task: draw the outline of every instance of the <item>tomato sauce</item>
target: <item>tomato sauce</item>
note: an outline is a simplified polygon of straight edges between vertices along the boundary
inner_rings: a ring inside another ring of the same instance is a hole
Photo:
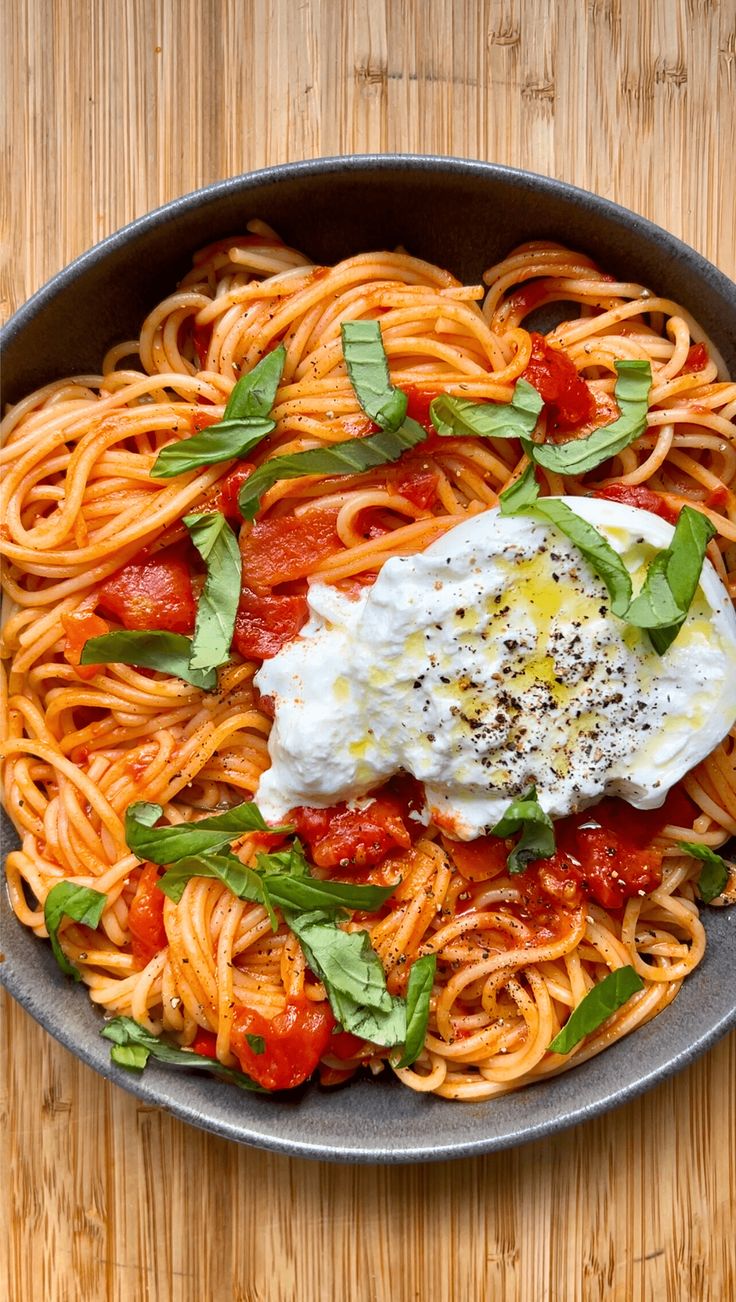
[[[682,374],[695,373],[704,370],[708,365],[710,360],[707,348],[703,343],[695,343],[689,348],[685,363],[682,368]]]
[[[241,1006],[236,1009],[232,1022],[231,1045],[243,1071],[260,1085],[269,1090],[291,1089],[308,1080],[315,1070],[321,1058],[329,1049],[335,1020],[328,1002],[289,1002],[283,1012],[271,1020],[250,1009]],[[263,1041],[262,1052],[258,1041],[249,1040],[247,1036],[256,1037]]]
[[[579,375],[572,361],[562,349],[551,347],[540,333],[532,332],[530,336],[532,343],[531,358],[522,376],[538,390],[547,407],[548,429],[551,433],[575,430],[593,420],[596,414],[596,405],[594,397],[586,382]]]
[[[282,647],[292,640],[307,621],[308,611],[306,596],[302,595],[259,594],[245,584],[241,589],[233,639],[233,646],[244,659],[266,659],[275,656]]]
[[[88,640],[106,634],[109,630],[109,623],[91,611],[82,610],[61,615],[61,622],[66,636],[63,653],[65,658],[75,669],[78,676],[84,680],[89,680],[102,670],[99,665],[81,665],[80,660],[83,647]]]
[[[134,958],[142,968],[162,949],[166,947],[168,943],[163,917],[165,898],[162,892],[157,889],[159,870],[156,865],[148,863],[141,869],[134,896],[129,909],[128,925],[132,938],[132,952]]]
[[[321,868],[365,868],[379,864],[389,853],[410,848],[412,841],[421,831],[421,824],[409,815],[419,812],[423,804],[421,785],[411,778],[399,777],[394,779],[371,798],[371,803],[364,809],[349,809],[345,802],[325,809],[300,805],[289,813],[287,820],[295,825],[296,834],[307,843],[314,863]]]
[[[622,504],[650,511],[673,524],[677,522],[679,511],[669,506],[659,494],[643,485],[611,484],[594,491],[593,495],[597,498],[618,502]]]
[[[98,604],[105,612],[118,620],[127,630],[165,630],[186,635],[193,631],[196,611],[189,567],[182,556],[170,549],[142,560],[130,562],[104,581],[99,590]]]
[[[337,509],[314,509],[300,516],[285,516],[256,521],[247,535],[241,538],[240,546],[243,566],[243,577],[248,586],[256,591],[268,591],[279,585],[306,577],[314,571],[318,564],[341,548],[342,544],[335,527]]]

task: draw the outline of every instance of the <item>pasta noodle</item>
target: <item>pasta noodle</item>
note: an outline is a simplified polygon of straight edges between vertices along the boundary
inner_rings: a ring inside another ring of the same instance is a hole
[[[423,397],[441,392],[481,401],[507,402],[533,356],[528,314],[543,306],[557,315],[546,343],[564,349],[594,394],[597,424],[613,418],[616,359],[649,359],[655,379],[645,433],[597,471],[578,479],[541,471],[544,493],[586,494],[612,483],[655,490],[671,512],[688,503],[705,512],[719,532],[709,552],[732,597],[736,596],[736,386],[687,311],[638,284],[614,280],[585,256],[544,241],[522,245],[484,275],[485,285],[462,286],[450,273],[398,251],[361,254],[330,268],[315,266],[257,221],[247,234],[203,249],[179,288],[149,314],[137,339],[110,350],[99,373],[52,382],[7,411],[3,424],[1,510],[5,592],[2,765],[4,802],[22,840],[6,861],[10,901],[20,923],[45,937],[43,901],[61,879],[92,887],[108,897],[98,929],[66,921],[62,948],[105,1014],[130,1016],[150,1031],[196,1047],[208,1032],[220,1063],[237,1068],[232,1026],[239,1007],[273,1020],[294,1000],[322,1005],[326,990],[310,971],[295,935],[282,923],[275,935],[263,906],[237,897],[218,879],[192,878],[179,901],[161,899],[162,944],[147,954],[128,925],[146,871],[125,844],[126,807],[140,798],[160,804],[171,825],[250,799],[268,762],[269,717],[252,683],[260,661],[235,655],[210,694],[174,677],[115,663],[80,672],[69,649],[69,621],[99,611],[100,586],[133,560],[182,545],[186,512],[211,507],[233,470],[228,461],[161,481],[149,475],[159,449],[218,420],[236,380],[283,340],[287,359],[273,414],[275,430],[248,461],[346,441],[370,430],[344,369],[339,326],[344,318],[379,317],[393,382],[419,409]],[[431,827],[410,847],[395,850],[360,880],[401,883],[377,916],[348,923],[367,930],[394,994],[405,993],[407,969],[418,955],[438,956],[426,1044],[414,1065],[394,1070],[406,1087],[462,1101],[489,1098],[581,1063],[666,1008],[703,956],[706,939],[694,888],[700,865],[676,848],[681,838],[715,849],[736,832],[736,748],[732,734],[684,780],[681,818],[661,828],[662,884],[614,909],[580,898],[568,905],[548,897],[544,924],[521,879],[502,872],[473,875],[450,840]],[[417,552],[468,516],[492,506],[521,467],[517,442],[467,437],[435,440],[411,460],[421,488],[393,465],[342,478],[311,475],[275,483],[262,497],[259,520],[310,519],[329,512],[335,539],[307,576],[350,589],[371,581],[387,558]],[[606,972],[633,965],[645,987],[565,1057],[547,1050],[571,1010]],[[321,1054],[323,1083],[346,1080],[360,1062],[381,1071],[392,1055],[358,1042]],[[250,833],[237,845],[241,861],[251,863],[264,842]]]

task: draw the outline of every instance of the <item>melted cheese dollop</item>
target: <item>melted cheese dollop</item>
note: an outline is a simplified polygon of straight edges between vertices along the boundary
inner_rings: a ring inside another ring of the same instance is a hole
[[[361,797],[402,769],[425,783],[426,817],[465,841],[489,832],[511,802],[534,784],[542,807],[555,818],[583,809],[606,794],[621,796],[641,810],[661,806],[670,787],[717,746],[736,721],[736,612],[710,561],[705,562],[698,592],[678,637],[662,658],[653,649],[646,634],[611,615],[607,590],[576,547],[550,525],[488,510],[455,527],[421,554],[388,560],[373,586],[355,601],[326,585],[313,583],[309,592],[311,618],[299,636],[259,670],[254,682],[275,704],[275,721],[269,740],[271,767],[263,774],[255,798],[266,818],[280,822],[295,805],[327,806]],[[650,512],[599,499],[567,498],[567,505],[602,532],[629,569],[636,593],[654,553],[670,544],[673,527]]]

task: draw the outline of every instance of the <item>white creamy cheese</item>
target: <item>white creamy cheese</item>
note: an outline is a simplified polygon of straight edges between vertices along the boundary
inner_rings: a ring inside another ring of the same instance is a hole
[[[660,806],[669,788],[717,745],[736,720],[736,613],[710,562],[705,561],[700,588],[681,632],[663,658],[655,653],[645,633],[612,616],[606,589],[573,544],[551,526],[491,510],[467,520],[418,555],[388,560],[373,587],[355,601],[322,584],[309,588],[311,619],[300,635],[257,672],[256,685],[275,702],[275,723],[268,743],[272,765],[262,778],[255,798],[267,819],[278,822],[297,804],[325,806],[363,796],[401,768],[424,782],[429,817],[460,839],[472,839],[490,830],[512,800],[535,783],[541,805],[555,818],[586,807],[605,794],[622,796],[639,809]],[[595,498],[568,498],[566,504],[600,530],[623,559],[637,591],[653,553],[669,544],[674,529],[653,513]]]

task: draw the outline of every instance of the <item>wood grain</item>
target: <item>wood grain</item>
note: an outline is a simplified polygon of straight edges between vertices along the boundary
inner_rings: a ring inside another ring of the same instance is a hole
[[[55,271],[96,240],[142,212],[209,181],[278,161],[349,151],[410,150],[493,159],[552,174],[615,198],[655,219],[735,274],[736,0],[342,0],[8,0],[3,9],[5,186],[0,190],[3,310],[12,310]],[[169,1302],[317,1300],[502,1299],[512,1302],[725,1299],[736,1297],[734,1081],[736,1038],[729,1038],[687,1073],[607,1118],[509,1154],[432,1168],[352,1169],[290,1160],[236,1147],[193,1130],[109,1087],[48,1038],[8,999],[0,1010],[1,1295],[15,1302]]]

